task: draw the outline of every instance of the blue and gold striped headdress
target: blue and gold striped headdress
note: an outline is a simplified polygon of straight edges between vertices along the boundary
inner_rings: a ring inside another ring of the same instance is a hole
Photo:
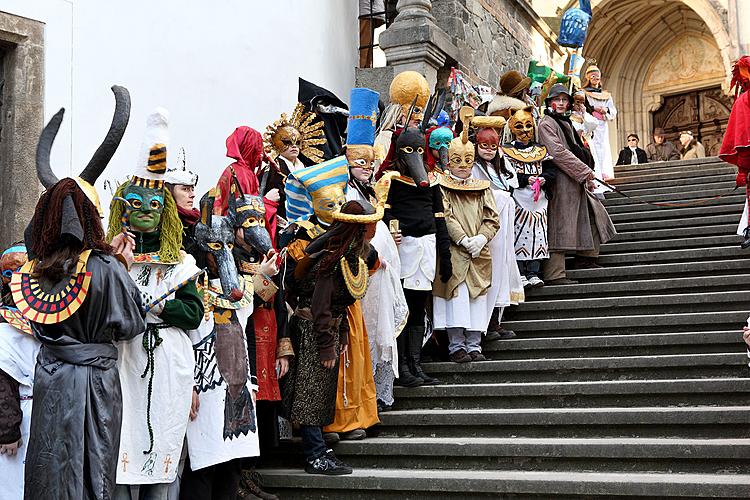
[[[319,220],[325,223],[330,223],[333,212],[338,211],[345,201],[345,192],[348,179],[348,164],[345,156],[340,156],[325,162],[293,172],[287,178],[285,187],[286,199],[286,214],[290,223],[309,219],[314,213]]]

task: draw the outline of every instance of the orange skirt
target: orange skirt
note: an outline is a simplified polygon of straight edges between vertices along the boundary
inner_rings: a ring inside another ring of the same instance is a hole
[[[356,302],[348,308],[347,315],[349,323],[349,338],[348,353],[341,355],[339,370],[335,416],[334,422],[324,428],[324,432],[334,432],[343,433],[358,429],[366,429],[378,423],[376,392],[370,354],[370,347],[360,302]],[[348,358],[348,368],[345,365]]]

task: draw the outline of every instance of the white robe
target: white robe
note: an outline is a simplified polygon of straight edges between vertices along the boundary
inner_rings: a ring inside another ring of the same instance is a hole
[[[196,361],[196,379],[203,379],[208,385],[217,385],[199,393],[200,405],[196,419],[189,422],[187,428],[187,443],[191,469],[196,470],[238,458],[259,456],[259,448],[257,428],[257,411],[253,404],[253,415],[255,419],[255,430],[238,436],[224,438],[225,404],[227,393],[227,384],[218,372],[214,348],[214,319],[211,313],[208,320],[204,320],[198,329],[190,331],[190,337],[194,345]],[[243,332],[253,311],[252,301],[247,307],[235,310]],[[252,384],[248,365],[248,380],[246,386],[251,393],[258,390],[258,386]],[[211,285],[220,286],[217,279]]]
[[[41,345],[32,335],[24,333],[7,323],[0,323],[0,369],[19,383],[20,405],[22,413],[21,432],[21,444],[15,456],[0,455],[0,478],[2,478],[2,488],[0,488],[0,500],[19,500],[24,498],[24,468],[26,453],[28,448],[32,401],[34,374],[37,356]]]
[[[740,236],[744,236],[744,231],[748,226],[748,203],[749,202],[745,201],[743,212],[738,226],[737,233]]]
[[[617,111],[611,97],[604,99],[597,99],[593,98],[587,93],[587,99],[590,105],[594,107],[604,107],[608,110],[603,120],[597,119],[597,126],[593,133],[590,144],[595,163],[595,175],[600,179],[606,181],[614,178],[614,163],[611,152],[609,138],[609,131],[608,122],[616,119]],[[607,189],[597,184],[596,192],[602,192]]]
[[[130,340],[118,343],[119,356],[117,361],[122,387],[123,415],[117,475],[117,484],[135,485],[142,484],[171,483],[175,479],[188,423],[194,379],[193,374],[195,365],[192,343],[184,330],[170,326],[159,330],[162,342],[154,351],[154,366],[150,414],[154,440],[152,453],[144,454],[149,448],[149,434],[147,426],[147,414],[149,374],[142,378],[148,359],[147,353],[142,344],[144,333]],[[134,264],[129,273],[142,291],[157,299],[168,290],[199,271],[192,256],[185,254],[181,263],[173,265],[159,264]],[[158,324],[164,321],[150,311],[146,318],[148,324]],[[174,298],[173,293],[168,299]]]
[[[472,177],[490,181],[491,189],[495,199],[499,217],[500,227],[493,239],[489,242],[490,252],[492,259],[492,279],[491,286],[487,294],[489,299],[487,305],[489,315],[494,307],[505,307],[523,302],[525,297],[518,267],[516,263],[514,222],[515,218],[515,203],[508,189],[518,187],[518,181],[514,171],[511,178],[500,176],[494,179],[475,163],[472,173]]]
[[[378,399],[389,405],[393,403],[393,380],[398,374],[394,361],[398,359],[396,338],[405,326],[408,313],[408,308],[400,280],[401,274],[401,263],[398,249],[386,225],[380,220],[376,225],[375,237],[369,242],[377,251],[380,259],[386,263],[385,268],[381,267],[369,277],[366,295],[361,301],[363,315],[368,336]],[[364,199],[358,190],[350,187],[347,191],[347,199],[360,201]]]

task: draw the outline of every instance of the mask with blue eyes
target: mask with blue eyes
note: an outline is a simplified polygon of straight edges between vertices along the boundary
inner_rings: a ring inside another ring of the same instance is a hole
[[[131,210],[129,216],[129,223],[132,230],[139,232],[152,232],[158,229],[161,221],[161,217],[164,207],[164,192],[163,188],[156,189],[131,184],[124,189],[123,197],[131,204]]]

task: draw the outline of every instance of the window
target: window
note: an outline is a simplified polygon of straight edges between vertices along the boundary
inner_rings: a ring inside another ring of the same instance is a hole
[[[379,35],[390,25],[397,15],[396,6],[397,0],[359,0],[359,27],[360,31],[359,42],[359,67],[362,68],[385,66],[385,56],[378,44]]]

